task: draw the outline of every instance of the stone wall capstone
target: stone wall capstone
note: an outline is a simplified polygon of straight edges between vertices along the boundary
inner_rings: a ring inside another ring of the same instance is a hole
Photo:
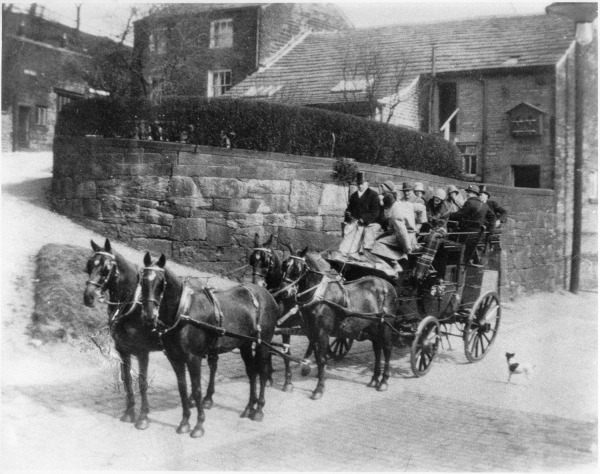
[[[51,201],[57,211],[78,220],[109,237],[118,238],[139,248],[158,254],[162,253],[179,262],[196,266],[205,271],[229,271],[244,265],[257,232],[264,242],[272,233],[280,245],[287,242],[299,247],[309,244],[314,251],[336,247],[341,238],[341,223],[350,190],[333,181],[333,159],[159,142],[118,139],[56,137],[54,143],[54,164]],[[491,195],[509,211],[509,218],[502,235],[502,286],[511,295],[537,290],[552,290],[562,286],[564,268],[561,233],[557,231],[554,190],[513,188],[490,184]],[[359,164],[359,168],[367,173],[372,188],[389,179],[401,187],[402,182],[423,182],[429,197],[436,188],[445,188],[450,184],[465,186],[459,181],[396,168]]]

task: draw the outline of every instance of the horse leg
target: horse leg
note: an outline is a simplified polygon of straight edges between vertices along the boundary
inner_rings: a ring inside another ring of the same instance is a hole
[[[292,392],[294,388],[292,382],[292,374],[290,366],[290,360],[284,356],[285,372],[285,380],[284,385],[282,390],[285,392]],[[290,342],[291,338],[290,335],[283,335],[282,340],[283,344],[287,345],[288,349],[287,355],[291,355],[291,348]]]
[[[313,344],[309,341],[303,360],[303,362],[301,370],[301,375],[303,376],[307,376],[309,375],[311,371],[309,363],[309,359],[314,350]]]
[[[381,374],[381,346],[380,342],[375,337],[372,341],[372,344],[375,357],[375,361],[374,372],[371,380],[368,385],[368,387],[374,387],[379,388],[379,378]]]
[[[257,401],[256,390],[256,370],[255,357],[252,353],[252,348],[250,344],[245,344],[240,348],[240,352],[246,367],[246,372],[249,379],[250,387],[250,397],[247,405],[240,417],[244,418],[247,417],[252,419],[255,411],[254,407]]]
[[[201,357],[190,355],[188,357],[187,364],[192,386],[192,396],[195,402],[198,412],[196,425],[190,434],[191,438],[198,438],[204,436],[204,430],[203,425],[205,418],[204,410],[202,401],[201,378]]]
[[[182,405],[182,419],[176,431],[180,434],[189,432],[190,430],[189,420],[191,413],[188,395],[187,394],[187,386],[185,370],[186,366],[185,362],[181,358],[174,355],[167,354],[168,359],[171,364],[176,375],[178,387]],[[189,367],[190,377],[193,381],[192,371],[192,367]]]
[[[329,339],[328,334],[320,330],[317,341],[314,345],[314,351],[318,369],[318,381],[316,389],[313,392],[310,398],[313,400],[321,399],[325,388],[325,381],[327,358],[328,341]]]
[[[383,345],[384,363],[383,377],[382,378],[380,384],[377,388],[378,391],[386,391],[388,387],[388,383],[387,382],[391,374],[390,366],[390,362],[392,351],[391,333],[386,339]]]
[[[149,352],[142,352],[137,355],[139,371],[138,378],[139,387],[141,399],[141,410],[138,418],[135,424],[135,428],[142,430],[148,428],[149,424],[148,416],[149,410],[149,406],[147,396],[148,383],[147,378],[149,358]]]
[[[210,352],[207,357],[208,364],[210,369],[210,373],[209,382],[206,395],[202,401],[202,408],[207,410],[213,407],[213,401],[212,397],[215,392],[215,376],[217,371],[218,361],[218,354],[215,352]]]
[[[259,373],[260,383],[260,390],[257,402],[257,407],[254,413],[252,414],[251,419],[258,422],[262,421],[264,416],[263,409],[266,402],[265,399],[265,389],[268,378],[268,371],[269,349],[261,343],[255,352],[254,362],[255,364],[255,373]]]
[[[120,366],[121,375],[126,395],[126,409],[120,420],[124,422],[135,422],[135,399],[132,386],[131,367],[131,354],[118,350],[118,353],[121,361]]]

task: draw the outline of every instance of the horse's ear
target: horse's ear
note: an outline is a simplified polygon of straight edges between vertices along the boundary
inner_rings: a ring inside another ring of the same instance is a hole
[[[160,268],[164,268],[166,264],[166,258],[164,254],[161,254],[161,255],[157,263],[158,267]]]
[[[274,237],[272,233],[269,238],[265,245],[266,247],[270,247],[272,245],[273,237]]]
[[[91,242],[91,246],[94,252],[98,252],[102,250],[100,246],[98,246],[92,239]]]
[[[107,237],[105,241],[104,248],[105,250],[110,253],[111,251],[111,244],[108,238]]]
[[[299,254],[300,257],[304,258],[308,252],[309,250],[309,246],[306,246]]]
[[[152,263],[152,260],[149,252],[146,252],[143,262],[146,267],[150,267]]]
[[[257,233],[255,233],[254,246],[256,248],[260,247],[259,238],[259,234]]]

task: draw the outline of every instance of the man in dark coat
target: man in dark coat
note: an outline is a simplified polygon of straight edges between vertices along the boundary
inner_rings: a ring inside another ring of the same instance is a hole
[[[485,185],[480,185],[480,200],[488,206],[494,214],[495,216],[494,228],[499,228],[502,224],[507,222],[507,211],[502,207],[494,200],[490,200],[490,194]]]
[[[474,263],[479,263],[480,260],[476,250],[476,246],[479,240],[481,227],[485,226],[488,231],[492,231],[495,220],[495,216],[488,206],[479,199],[479,189],[474,185],[468,185],[465,189],[467,199],[461,209],[448,215],[449,220],[458,221],[458,232],[473,233],[469,234],[458,235],[458,241],[465,244],[465,257],[466,261],[473,260]]]

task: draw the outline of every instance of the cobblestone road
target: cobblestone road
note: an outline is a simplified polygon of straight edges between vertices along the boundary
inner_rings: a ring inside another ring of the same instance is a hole
[[[520,471],[597,470],[597,294],[541,294],[504,304],[501,332],[489,356],[477,364],[466,364],[459,339],[444,351],[427,377],[413,379],[406,349],[395,349],[392,378],[388,392],[380,393],[366,387],[373,362],[369,343],[356,343],[345,360],[331,364],[324,398],[316,403],[308,398],[316,383],[314,372],[304,379],[294,367],[294,393],[281,393],[283,363],[276,361],[275,386],[268,389],[264,422],[256,423],[238,417],[247,399],[248,387],[239,355],[229,354],[221,358],[214,408],[207,412],[206,433],[201,440],[175,434],[181,411],[174,376],[162,353],[151,354],[151,425],[145,432],[118,421],[125,401],[115,381],[115,365],[97,352],[80,343],[32,347],[24,333],[32,307],[32,257],[46,242],[60,242],[85,246],[98,235],[48,211],[43,204],[43,188],[48,185],[48,156],[17,155],[9,156],[28,171],[12,179],[10,186],[2,188],[3,242],[11,246],[2,269],[2,472],[16,469],[140,470],[423,471]],[[519,378],[507,385],[505,351],[517,352],[520,359],[536,365],[532,379]],[[306,339],[294,338],[293,352],[300,355],[305,349]],[[6,160],[3,156],[3,183],[6,183]],[[142,255],[115,244],[138,258]],[[11,220],[10,234],[6,230],[6,221]]]

